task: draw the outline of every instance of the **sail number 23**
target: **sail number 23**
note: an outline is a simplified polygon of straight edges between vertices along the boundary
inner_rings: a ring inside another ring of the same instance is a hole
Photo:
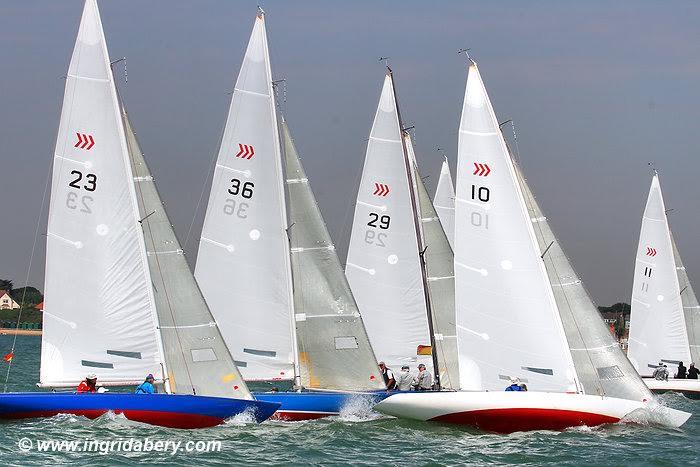
[[[94,192],[97,187],[97,175],[92,173],[84,174],[77,170],[73,170],[70,172],[71,180],[68,184],[68,186],[77,190],[84,190],[88,192]],[[88,195],[79,195],[79,193],[75,191],[68,191],[65,204],[68,209],[77,210],[80,212],[88,214],[92,213],[90,206],[94,199]]]

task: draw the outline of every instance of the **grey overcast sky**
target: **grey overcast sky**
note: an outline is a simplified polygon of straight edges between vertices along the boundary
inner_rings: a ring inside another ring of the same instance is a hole
[[[455,170],[457,131],[466,75],[465,59],[455,51],[468,46],[477,60],[500,120],[515,119],[521,160],[531,185],[572,261],[598,303],[607,304],[629,299],[640,220],[650,180],[649,161],[659,169],[672,225],[691,278],[700,281],[699,215],[700,165],[698,146],[700,95],[700,3],[695,1],[580,2],[566,1],[264,1],[274,77],[288,79],[285,112],[328,226],[344,258],[367,138],[384,73],[377,57],[390,56],[405,121],[416,126],[417,154],[430,190],[434,189],[441,158],[434,148],[441,147]],[[100,6],[111,58],[128,57],[128,84],[121,83],[130,114],[181,241],[196,214],[192,238],[186,247],[192,262],[204,210],[195,211],[224,122],[232,89],[256,13],[256,2],[215,0],[169,1],[102,0]],[[40,217],[40,236],[29,282],[43,289],[45,210],[40,213],[43,190],[54,146],[66,72],[82,8],[80,0],[3,0],[0,4],[0,197],[3,206],[0,230],[0,277],[14,279],[17,287],[24,284],[36,221]]]

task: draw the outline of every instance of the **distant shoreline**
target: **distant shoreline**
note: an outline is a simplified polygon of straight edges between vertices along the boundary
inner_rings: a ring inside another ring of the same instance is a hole
[[[4,328],[0,328],[0,335],[33,335],[38,336],[42,335],[42,330],[32,330],[22,329]]]

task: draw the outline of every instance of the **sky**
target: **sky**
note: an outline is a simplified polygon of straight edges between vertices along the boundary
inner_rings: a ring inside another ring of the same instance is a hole
[[[274,78],[286,78],[287,88],[283,109],[328,227],[344,261],[367,140],[385,71],[379,57],[389,56],[405,124],[416,126],[414,139],[421,172],[433,193],[443,154],[456,166],[457,132],[467,70],[465,58],[456,51],[467,46],[477,61],[499,120],[515,120],[520,161],[532,188],[567,253],[595,301],[602,305],[629,300],[640,224],[651,177],[650,161],[659,172],[672,227],[691,280],[700,280],[700,199],[698,133],[700,94],[700,3],[692,1],[582,2],[542,1],[261,1],[265,10]],[[214,0],[169,1],[103,0],[99,2],[111,59],[127,57],[128,83],[124,83],[122,69],[117,77],[139,139],[170,215],[190,261],[194,262],[205,205],[197,206],[203,191],[208,198],[209,168],[223,128],[232,90],[256,13],[257,2]],[[0,193],[3,206],[0,233],[0,278],[14,279],[16,288],[25,284],[37,226],[39,233],[28,283],[43,289],[47,199],[42,201],[55,143],[66,74],[83,5],[79,0],[5,0],[0,3]]]

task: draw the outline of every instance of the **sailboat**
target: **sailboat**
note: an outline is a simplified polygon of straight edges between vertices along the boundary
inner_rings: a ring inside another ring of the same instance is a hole
[[[289,420],[312,419],[336,414],[358,393],[380,398],[385,389],[363,323],[293,142],[287,124],[283,119],[279,125],[272,79],[264,15],[262,9],[257,16],[233,94],[213,177],[210,195],[200,240],[195,275],[240,369],[246,381],[266,381],[277,385],[291,382],[297,392],[256,393],[258,399],[283,403],[276,417]]]
[[[424,363],[432,372],[437,367],[436,385],[447,389],[458,387],[459,375],[454,315],[454,279],[451,248],[434,207],[420,177],[410,136],[402,127],[392,70],[387,70],[368,143],[363,171],[357,198],[346,266],[346,274],[363,315],[370,338],[378,357],[396,371],[404,365],[413,366]]]
[[[652,409],[668,426],[681,426],[691,414],[655,406],[653,397],[610,334],[548,224],[518,167],[514,163],[508,151],[476,64],[472,63],[469,69],[459,133],[459,157],[457,171],[455,250],[456,316],[460,384],[457,392],[407,393],[392,395],[374,408],[385,414],[412,419],[453,423],[501,433],[545,429],[559,430],[578,425],[592,426],[619,421],[644,409]],[[528,387],[528,391],[503,391],[516,378]]]
[[[48,224],[44,320],[39,387],[58,389],[74,387],[89,373],[96,373],[100,386],[122,386],[138,384],[150,372],[163,392],[146,396],[130,393],[13,393],[0,395],[0,418],[44,417],[65,413],[95,418],[107,412],[123,414],[128,419],[166,427],[197,428],[218,425],[230,417],[246,412],[257,421],[268,419],[280,404],[256,401],[242,379],[190,271],[116,91],[96,0],[86,0],[67,79],[54,160]]]
[[[452,248],[454,249],[454,233],[455,197],[454,187],[448,162],[446,157],[442,164],[434,199],[434,206]]]
[[[700,380],[674,378],[674,369],[680,363],[698,362],[700,358],[700,307],[689,280],[669,226],[658,174],[654,173],[643,217],[636,259],[631,307],[628,356],[646,384],[655,392],[679,392],[695,398],[700,398]],[[668,381],[653,379],[652,374],[659,363],[668,364],[670,375]]]

